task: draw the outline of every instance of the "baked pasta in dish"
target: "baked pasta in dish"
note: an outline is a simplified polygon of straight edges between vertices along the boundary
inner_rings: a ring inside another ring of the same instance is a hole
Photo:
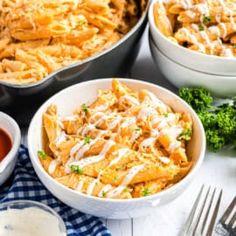
[[[137,22],[146,7],[146,0],[44,0],[0,0],[0,80],[16,84],[24,84],[36,82],[44,78],[49,74],[60,68],[87,58],[106,49],[122,38]]]
[[[176,113],[169,107],[156,97],[156,95],[146,90],[134,91],[117,80],[113,80],[111,90],[99,90],[97,99],[90,104],[78,105],[78,109],[70,116],[61,117],[55,105],[50,105],[43,115],[44,143],[44,150],[38,150],[38,156],[44,168],[55,180],[72,189],[86,194],[103,198],[115,198],[119,199],[136,198],[154,194],[173,185],[185,176],[191,168],[191,162],[186,153],[186,145],[192,135],[192,120],[189,114]]]
[[[192,50],[211,55],[214,55],[224,57],[236,57],[236,0],[158,0],[154,6],[154,19],[157,27],[167,38],[174,42]]]

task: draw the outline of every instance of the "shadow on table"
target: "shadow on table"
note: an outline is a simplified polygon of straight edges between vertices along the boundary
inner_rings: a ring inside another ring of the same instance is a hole
[[[131,78],[140,79],[150,82],[151,82],[166,88],[176,93],[177,93],[178,89],[169,82],[161,73],[159,69],[154,63],[151,57],[152,56],[149,57],[139,58],[139,60],[137,60],[134,66],[131,71],[130,76]]]

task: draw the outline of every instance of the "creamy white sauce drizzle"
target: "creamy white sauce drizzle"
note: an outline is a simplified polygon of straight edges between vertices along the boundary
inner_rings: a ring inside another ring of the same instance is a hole
[[[70,156],[74,156],[75,153],[78,152],[79,149],[84,145],[84,141],[79,141],[78,143],[74,145],[70,151]]]
[[[89,124],[85,126],[82,130],[81,135],[84,136],[90,131],[94,130],[95,129],[96,129],[94,125],[93,124]]]
[[[151,136],[153,137],[157,137],[155,138],[159,137],[160,133],[158,130],[154,129],[151,130]]]
[[[58,161],[56,160],[52,160],[49,165],[48,170],[49,174],[53,174],[55,171],[58,164]]]
[[[171,152],[172,152],[181,146],[181,142],[176,140],[175,140],[169,144],[168,151]]]
[[[61,120],[56,120],[56,122],[61,129],[64,129],[64,125]]]
[[[115,188],[107,193],[107,198],[114,198],[118,196],[123,192],[126,187],[127,186],[119,186]]]
[[[195,30],[197,33],[199,30],[199,28],[197,24],[191,24],[191,28]]]
[[[203,52],[204,54],[205,52],[205,46],[203,44],[199,43],[196,37],[194,36],[196,35],[191,34],[191,32],[186,28],[182,28],[178,30],[180,31],[178,32],[180,32],[186,36],[186,38],[190,39],[191,43],[192,43],[198,47],[199,51]]]
[[[71,156],[65,164],[65,171],[68,175],[71,171],[71,168],[70,167],[72,162],[73,162],[76,160],[72,157]]]
[[[220,37],[220,31],[218,27],[216,26],[210,26],[208,29],[210,33],[217,36],[218,37]]]
[[[99,181],[98,179],[94,179],[89,185],[89,186],[86,193],[89,195],[92,195],[95,187],[96,185]]]
[[[106,154],[109,150],[115,143],[114,141],[110,140],[104,145],[104,146],[102,150],[99,155],[87,157],[82,159],[82,160],[70,163],[70,166],[74,165],[79,166],[82,168],[84,168],[84,167],[98,162],[104,159]]]
[[[136,118],[134,117],[126,117],[120,126],[118,132],[120,131],[120,128],[125,128],[136,123]]]
[[[85,144],[85,142],[81,148],[80,146],[80,148],[77,153],[76,152],[75,159],[77,160],[81,159],[84,155],[91,147],[92,146],[97,142],[100,137],[99,136],[101,135],[99,135],[95,138],[97,139],[92,140],[88,143]]]
[[[141,129],[140,131],[138,130],[134,130],[132,133],[132,135],[130,141],[132,143],[139,138],[142,133]]]
[[[228,57],[234,57],[234,56],[231,49],[229,48],[224,48],[223,51],[223,56]]]
[[[152,145],[153,145],[156,140],[156,136],[155,138],[153,137],[148,137],[150,138],[145,139],[140,143],[140,147],[143,149],[144,149],[151,146]]]
[[[98,195],[98,197],[106,197],[106,195],[112,188],[113,187],[109,184],[108,184],[104,186],[100,191]]]
[[[181,0],[183,1],[179,1],[179,3],[184,9],[188,9],[191,8],[192,4],[192,0]]]
[[[114,198],[118,196],[123,192],[126,187],[133,179],[138,173],[139,172],[145,167],[145,164],[140,164],[142,165],[138,165],[133,167],[129,170],[127,174],[124,178],[120,186],[119,186],[108,192],[107,197],[108,198]]]
[[[78,115],[70,115],[72,116],[67,116],[62,119],[62,121],[75,121],[79,118]]]
[[[84,184],[84,181],[82,180],[80,180],[76,188],[76,192],[77,191],[81,192],[83,188]]]
[[[145,107],[141,108],[141,109],[138,114],[138,119],[146,121],[145,120],[150,116],[156,116],[157,114],[157,112],[154,108],[150,107]]]
[[[194,19],[196,17],[196,13],[194,11],[188,10],[187,9],[186,14],[189,18]]]
[[[159,157],[159,159],[162,163],[166,164],[170,163],[170,159],[167,157]]]
[[[122,117],[120,116],[119,116],[115,117],[115,119],[109,124],[108,125],[108,129],[110,129],[110,130],[115,128],[120,122],[122,119]]]
[[[123,149],[119,149],[118,152],[118,156],[116,158],[112,160],[108,166],[108,168],[118,163],[125,155],[125,153],[126,155],[128,151],[129,153],[129,149],[127,148],[121,148]]]
[[[94,108],[96,109],[94,110],[99,111],[104,111],[108,109],[109,107],[109,105],[107,104],[103,104]]]
[[[131,103],[131,105],[138,106],[140,104],[138,100],[134,97],[129,95],[123,95],[125,96],[121,96],[119,99],[119,103],[121,103],[121,104],[127,101]]]
[[[205,3],[196,4],[194,7],[201,15],[200,21],[203,22],[204,17],[205,16],[203,15],[208,16],[210,15],[209,10],[209,8],[207,2]]]
[[[105,114],[102,112],[94,112],[96,113],[92,115],[89,120],[90,123],[95,123],[99,115],[99,119],[103,117]]]
[[[166,127],[169,125],[167,124],[171,124],[175,122],[176,120],[176,115],[173,113],[168,113],[168,115],[166,116],[157,116],[153,118],[155,119],[152,119],[151,124],[154,125],[158,124],[157,127],[160,131],[161,130]]]
[[[174,138],[176,138],[180,135],[183,130],[183,128],[179,126],[173,126],[162,130],[161,133],[164,135],[168,135]]]
[[[138,173],[139,172],[144,169],[145,165],[146,164],[140,164],[142,165],[138,165],[133,167],[129,170],[127,174],[124,178],[121,184],[123,186],[127,186],[133,179]]]
[[[63,130],[61,133],[60,131],[60,133],[57,137],[55,141],[56,146],[57,146],[66,141],[67,140],[67,136]]]
[[[222,35],[221,33],[223,39],[224,38],[227,36],[227,28],[225,23],[220,23],[219,26],[222,30]]]
[[[213,46],[207,33],[205,32],[207,31],[201,31],[199,32],[201,37],[205,42],[207,46],[208,47],[209,47],[211,53],[212,53],[213,47]]]
[[[151,92],[150,91],[146,91],[146,95],[147,94],[143,102],[144,104],[148,103],[151,107],[156,108],[160,108],[164,110],[165,111],[167,110],[167,106]]]

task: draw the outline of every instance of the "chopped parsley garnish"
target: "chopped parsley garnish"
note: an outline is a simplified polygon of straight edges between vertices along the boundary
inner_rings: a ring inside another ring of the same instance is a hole
[[[81,26],[85,25],[86,24],[86,20],[85,19],[81,19],[80,21],[79,19],[78,25]]]
[[[129,192],[129,190],[126,186],[123,191],[124,192]]]
[[[108,192],[107,191],[103,191],[102,194],[103,197],[106,197]]]
[[[82,110],[86,113],[90,112],[89,111],[89,108],[86,104],[82,104]]]
[[[91,138],[88,136],[87,135],[84,139],[84,144],[89,144],[91,142]]]
[[[192,130],[188,128],[184,129],[178,137],[179,140],[184,140],[189,141],[191,138],[192,134]]]
[[[38,153],[38,155],[42,160],[46,160],[48,155],[42,150],[38,150],[37,155]]]
[[[150,191],[146,186],[142,191],[142,196],[146,196],[150,195],[151,192]]]
[[[83,174],[83,171],[80,166],[76,165],[71,165],[70,168],[72,172],[82,175],[80,174]]]
[[[211,22],[211,17],[209,16],[204,16],[203,21],[204,24],[207,24]]]
[[[164,117],[168,117],[168,113],[164,113]]]
[[[204,29],[204,27],[201,23],[199,26],[198,24],[199,31],[203,31]]]
[[[113,181],[117,181],[118,180],[118,176],[116,174],[113,179]]]
[[[141,128],[136,128],[135,131],[138,132],[142,132]]]

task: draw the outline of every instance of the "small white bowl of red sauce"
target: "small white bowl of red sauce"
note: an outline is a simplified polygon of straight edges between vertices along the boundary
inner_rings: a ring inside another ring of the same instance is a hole
[[[16,163],[18,150],[20,145],[21,135],[19,127],[15,120],[13,119],[8,115],[2,112],[0,112],[0,186],[7,180],[13,171],[14,168]]]

